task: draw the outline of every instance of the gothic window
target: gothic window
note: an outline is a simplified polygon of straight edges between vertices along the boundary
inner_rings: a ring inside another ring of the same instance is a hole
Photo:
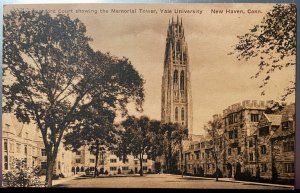
[[[176,107],[175,110],[175,121],[178,121],[178,107]]]
[[[184,90],[184,71],[181,71],[180,78],[180,90]]]
[[[181,111],[181,120],[184,121],[184,108],[182,108]]]
[[[176,84],[178,83],[178,71],[176,70],[175,69],[173,79],[173,83]]]

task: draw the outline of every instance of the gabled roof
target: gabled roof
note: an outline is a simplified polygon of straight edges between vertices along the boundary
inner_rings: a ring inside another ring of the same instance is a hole
[[[270,114],[265,114],[264,112],[264,114],[267,119],[270,124],[271,122],[271,125],[278,126],[280,126],[281,125],[282,115]]]

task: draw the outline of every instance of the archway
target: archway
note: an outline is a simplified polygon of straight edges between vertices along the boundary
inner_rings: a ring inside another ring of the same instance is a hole
[[[232,176],[232,167],[231,163],[228,163],[227,166],[227,177],[231,178]]]
[[[81,172],[84,172],[84,167],[82,165],[81,170]]]
[[[238,161],[236,164],[235,173],[235,178],[238,179],[239,179],[239,178],[241,175],[241,165]]]
[[[80,170],[79,166],[77,166],[76,168],[76,172],[77,174]]]

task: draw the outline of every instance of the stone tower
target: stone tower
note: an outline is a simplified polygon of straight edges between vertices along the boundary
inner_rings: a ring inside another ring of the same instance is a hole
[[[189,62],[188,51],[188,47],[185,38],[184,28],[182,22],[182,17],[179,22],[178,15],[177,17],[177,22],[172,19],[169,23],[167,33],[165,54],[164,63],[164,69],[162,79],[162,85],[161,118],[162,123],[167,123],[169,122],[178,123],[188,128],[190,137],[193,133],[192,122],[192,97],[190,81]]]

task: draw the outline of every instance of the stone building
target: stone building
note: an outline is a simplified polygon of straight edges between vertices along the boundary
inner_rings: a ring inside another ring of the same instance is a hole
[[[294,179],[294,168],[295,150],[294,146],[295,142],[295,104],[290,104],[282,109],[271,113],[264,113],[258,124],[257,130],[249,139],[248,145],[253,146],[250,152],[248,169],[254,176],[258,175],[258,170],[260,178],[271,179]]]
[[[224,130],[225,133],[224,138],[225,146],[227,147],[226,152],[224,158],[226,161],[226,165],[223,165],[223,174],[228,177],[233,177],[237,170],[244,171],[244,166],[248,165],[248,160],[249,150],[247,144],[248,137],[257,129],[257,125],[265,110],[267,105],[265,101],[260,101],[252,100],[254,101],[247,100],[240,103],[234,104],[223,110]]]
[[[128,174],[132,172],[134,174],[139,174],[140,168],[139,158],[129,155],[128,156],[124,163],[112,151],[108,151],[99,154],[99,160],[97,165],[97,169],[100,173],[101,169],[103,173],[107,170],[108,175],[114,175],[118,174],[118,170],[120,170],[121,174]],[[82,147],[74,154],[72,164],[73,165],[72,170],[75,173],[81,174],[85,174],[85,171],[88,170],[94,172],[95,163],[96,159],[94,154],[90,152],[88,146]],[[151,172],[155,171],[154,165],[154,161],[147,159],[147,155],[144,155],[143,158],[142,168],[144,173]]]
[[[249,173],[254,177],[258,177],[266,179],[285,179],[294,180],[295,138],[295,104],[286,105],[285,103],[281,104],[279,109],[270,110],[275,103],[272,101],[251,101],[247,100],[230,106],[223,111],[222,120],[222,127],[218,138],[213,139],[208,135],[201,139],[196,141],[190,142],[189,149],[184,151],[185,159],[185,165],[187,173],[197,175],[201,175],[210,176],[214,174],[216,170],[216,163],[212,152],[217,151],[218,166],[224,177],[236,177],[236,174]]]
[[[13,114],[3,113],[2,116],[2,122],[3,127],[2,134],[2,141],[3,145],[2,152],[2,163],[3,173],[12,169],[12,164],[15,159],[22,159],[26,161],[27,167],[31,168],[38,167],[42,169],[41,174],[45,174],[46,164],[46,153],[42,139],[40,131],[34,124],[26,124],[19,122]],[[62,174],[66,177],[72,175],[71,169],[72,167],[72,152],[64,150],[62,143],[59,149],[56,163],[54,167],[54,171],[53,173],[57,175]]]
[[[171,20],[173,21],[169,22],[167,33],[165,54],[164,63],[164,67],[162,81],[161,94],[162,92],[161,121],[163,123],[168,123],[170,122],[180,124],[189,129],[189,135],[193,134],[192,119],[192,98],[190,78],[189,64],[188,49],[187,43],[185,39],[185,34],[182,20],[181,18],[180,22],[177,16],[177,21]]]

